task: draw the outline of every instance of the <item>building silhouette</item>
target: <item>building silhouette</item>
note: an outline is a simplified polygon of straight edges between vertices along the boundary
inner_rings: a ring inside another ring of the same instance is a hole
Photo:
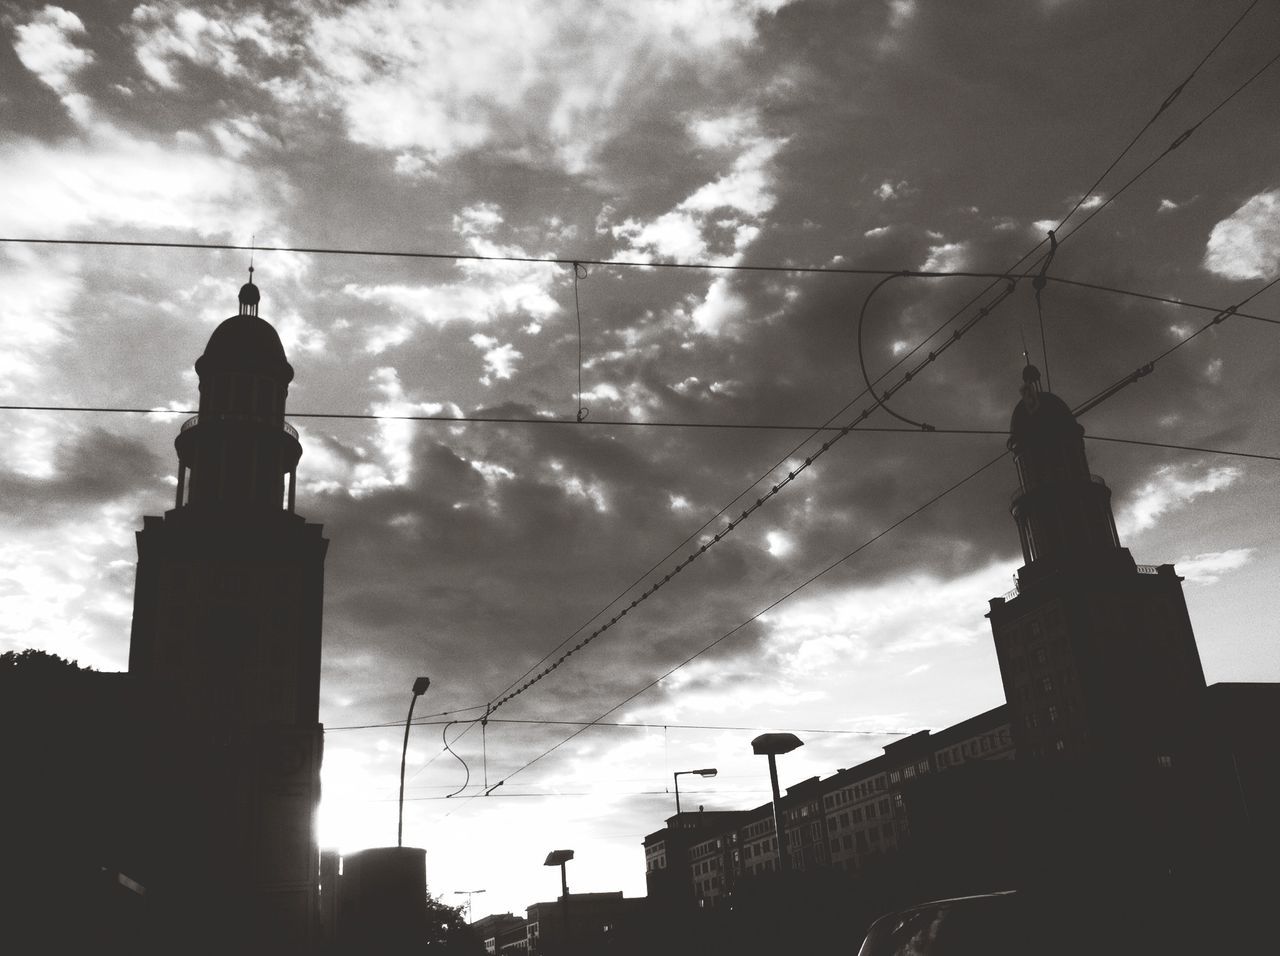
[[[1187,720],[1198,712],[1206,685],[1179,578],[1171,565],[1138,565],[1119,540],[1106,483],[1089,471],[1081,427],[1060,397],[1040,389],[1040,372],[1030,365],[1024,370],[1022,396],[1012,415],[1009,443],[1020,483],[1010,507],[1018,529],[1025,565],[1019,570],[1017,591],[992,601],[989,616],[1016,745],[1021,760],[1048,760],[1065,757],[1110,757],[1127,763],[1171,765],[1189,740]]]
[[[750,810],[676,815],[644,840],[650,904],[682,932],[678,953],[718,948],[746,952],[856,946],[872,917],[926,899],[1016,889],[1055,901],[1066,899],[1099,930],[1127,921],[1138,946],[1213,947],[1251,938],[1253,917],[1278,888],[1271,861],[1280,846],[1276,807],[1280,805],[1280,684],[1206,684],[1181,585],[1173,565],[1138,565],[1118,538],[1108,485],[1089,471],[1081,427],[1064,401],[1040,388],[1038,370],[1028,365],[1008,437],[1019,484],[1010,505],[1025,559],[1015,591],[990,601],[989,617],[1007,702],[937,732],[921,731],[889,743],[877,758],[787,787],[780,803],[785,841],[778,840],[769,803]],[[786,912],[790,930],[777,931],[768,920]],[[789,855],[789,873],[778,867],[779,842]]]
[[[195,366],[199,379],[199,414],[183,425],[176,439],[178,479],[175,507],[162,517],[147,517],[137,539],[139,552],[128,672],[144,684],[153,710],[154,743],[165,756],[152,789],[157,827],[145,876],[162,926],[209,925],[217,937],[247,939],[280,951],[302,951],[313,945],[318,919],[318,855],[314,819],[319,800],[322,735],[318,712],[324,560],[327,546],[320,527],[294,513],[296,470],[301,451],[296,431],[284,420],[287,391],[294,374],[275,330],[258,315],[260,292],[251,280],[239,292],[239,312],[217,326]]]

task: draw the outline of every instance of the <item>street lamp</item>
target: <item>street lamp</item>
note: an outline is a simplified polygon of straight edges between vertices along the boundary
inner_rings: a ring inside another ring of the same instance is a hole
[[[455,895],[465,895],[468,897],[466,905],[467,907],[467,919],[468,923],[472,923],[472,896],[485,892],[485,889],[477,889],[479,890],[457,891],[453,891]]]
[[[566,863],[575,857],[572,849],[553,850],[547,855],[544,865],[549,866],[559,866],[561,870],[562,884],[561,910],[562,914],[562,925],[564,942],[563,951],[567,953],[569,949],[569,916],[568,909],[569,893],[567,882]]]
[[[675,786],[676,808],[678,816],[681,813],[678,780],[679,775],[698,775],[704,777],[715,777],[718,772],[716,768],[705,768],[694,770],[680,771],[673,773],[673,778]]]
[[[780,810],[780,796],[776,765],[776,756],[790,752],[802,746],[803,742],[792,733],[765,733],[752,740],[753,753],[757,755],[767,755],[772,793],[775,834],[778,846],[779,872],[788,870],[788,861],[785,831],[782,825]]]
[[[416,700],[426,692],[430,685],[430,677],[421,676],[416,678],[412,686],[412,696],[406,720],[400,774],[398,823],[397,838],[397,847],[402,847],[404,791],[408,741],[412,716]]]

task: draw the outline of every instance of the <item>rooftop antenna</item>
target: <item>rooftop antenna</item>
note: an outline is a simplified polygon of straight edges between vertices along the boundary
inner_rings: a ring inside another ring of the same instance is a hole
[[[249,274],[249,281],[252,282],[253,278],[254,267],[253,263],[256,250],[256,234],[251,235],[251,253],[249,266],[248,270]]]

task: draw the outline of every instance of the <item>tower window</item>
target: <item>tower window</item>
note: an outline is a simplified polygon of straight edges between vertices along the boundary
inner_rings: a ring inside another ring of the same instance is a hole
[[[1041,680],[1041,685],[1043,693],[1051,693],[1053,690],[1053,686],[1052,677],[1045,675]]]

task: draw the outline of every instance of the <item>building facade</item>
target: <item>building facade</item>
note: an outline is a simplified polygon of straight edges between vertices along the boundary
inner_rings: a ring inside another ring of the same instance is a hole
[[[153,825],[144,878],[160,927],[189,934],[193,926],[209,927],[181,949],[201,946],[224,952],[228,945],[266,945],[278,952],[307,952],[315,945],[318,921],[318,849],[314,832],[323,741],[318,711],[324,562],[327,545],[320,528],[294,512],[294,482],[301,449],[296,433],[283,417],[292,371],[276,331],[258,315],[259,291],[252,281],[241,288],[239,313],[217,326],[196,365],[200,392],[199,414],[184,424],[176,440],[178,477],[175,507],[160,517],[147,517],[137,539],[139,552],[128,672],[144,689],[158,757],[156,778],[148,781]]]

